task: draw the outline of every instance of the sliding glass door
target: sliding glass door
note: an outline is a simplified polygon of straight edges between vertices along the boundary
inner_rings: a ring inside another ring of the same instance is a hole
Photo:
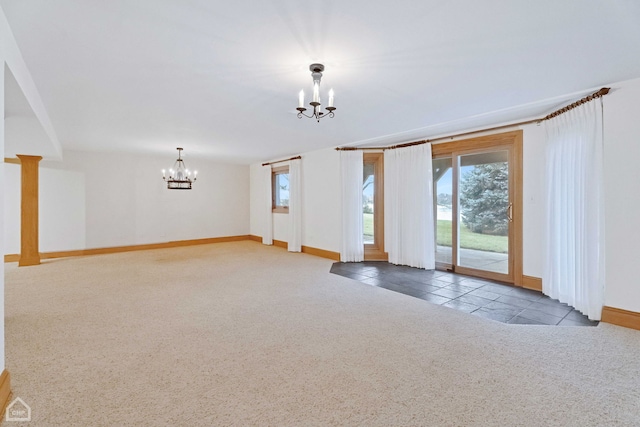
[[[520,282],[522,274],[521,247],[521,132],[496,135],[494,140],[488,137],[433,146],[434,199],[436,223],[436,261],[438,268],[447,269],[461,273],[513,283]],[[511,140],[505,139],[504,135],[512,135]]]
[[[512,210],[512,205],[509,188],[509,161],[508,150],[502,150],[457,156],[458,166],[458,219],[457,223],[458,237],[457,242],[458,266],[509,275],[509,241]]]
[[[436,199],[434,204],[436,208],[434,218],[436,218],[436,263],[450,267],[452,264],[452,237],[453,193],[452,157],[433,159],[434,193]]]

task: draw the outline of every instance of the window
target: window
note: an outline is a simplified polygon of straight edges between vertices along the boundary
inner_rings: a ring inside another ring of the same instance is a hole
[[[384,180],[383,173],[383,162],[384,158],[383,153],[364,153],[363,158],[363,219],[365,255],[365,260],[387,260],[388,256],[384,251],[384,208],[383,185]]]
[[[375,235],[374,219],[375,193],[375,162],[364,162],[363,169],[363,229],[364,233],[363,238],[365,245],[375,243],[374,237]]]
[[[280,166],[272,169],[272,209],[274,213],[288,213],[289,201],[289,166]]]

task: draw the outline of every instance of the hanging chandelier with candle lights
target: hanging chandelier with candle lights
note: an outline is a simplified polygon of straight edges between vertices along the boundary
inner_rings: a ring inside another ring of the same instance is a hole
[[[321,118],[329,117],[333,118],[335,109],[334,104],[334,93],[332,88],[329,92],[327,105],[325,108],[325,112],[321,111],[320,86],[324,65],[316,63],[309,66],[313,80],[313,90],[312,101],[308,104],[313,108],[310,115],[303,113],[308,109],[304,107],[304,92],[302,89],[299,93],[299,103],[297,109],[298,113],[296,117],[300,118],[305,117],[315,119],[319,122]]]
[[[167,189],[175,189],[188,190],[192,189],[192,184],[197,180],[197,171],[193,171],[193,173],[186,168],[184,161],[181,157],[182,148],[178,147],[178,158],[173,167],[169,169],[169,177],[167,178],[165,169],[162,169],[163,179],[167,184]]]

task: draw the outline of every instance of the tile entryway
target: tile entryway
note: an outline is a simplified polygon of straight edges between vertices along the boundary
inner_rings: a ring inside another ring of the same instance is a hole
[[[599,322],[590,320],[585,316],[571,307],[550,298],[537,291],[515,287],[497,282],[436,270],[426,270],[380,262],[343,263],[337,262],[332,265],[331,273],[350,278],[366,284],[383,288],[425,300],[429,302],[497,321],[512,324],[525,324],[571,326],[596,326]]]

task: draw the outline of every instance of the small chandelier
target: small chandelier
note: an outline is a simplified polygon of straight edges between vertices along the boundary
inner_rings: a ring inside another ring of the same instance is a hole
[[[167,189],[183,189],[188,190],[192,189],[192,183],[196,181],[197,177],[197,171],[193,171],[193,179],[191,179],[191,172],[186,167],[183,160],[181,158],[181,153],[183,148],[178,147],[178,158],[174,164],[173,168],[169,169],[169,176],[167,180],[165,168],[162,170],[163,180],[167,182]]]
[[[327,113],[321,111],[321,104],[319,92],[320,92],[320,83],[324,69],[324,65],[315,63],[309,66],[313,80],[313,97],[309,105],[313,107],[311,115],[303,114],[307,110],[304,106],[304,92],[302,89],[299,93],[299,104],[297,108],[298,112],[297,117],[300,118],[304,117],[316,119],[319,122],[321,118],[328,117],[334,118],[334,112],[336,109],[334,106],[334,94],[333,89],[330,90],[328,96],[328,104],[326,108]]]

